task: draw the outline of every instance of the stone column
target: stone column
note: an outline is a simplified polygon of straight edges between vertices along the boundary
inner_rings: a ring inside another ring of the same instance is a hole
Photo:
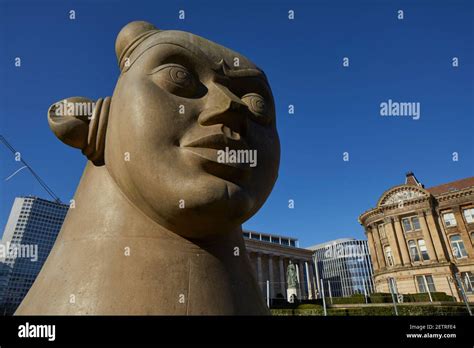
[[[376,253],[375,248],[374,238],[372,233],[367,227],[366,230],[366,234],[368,242],[369,250],[373,266],[374,270],[375,271],[379,269],[379,265],[378,258]]]
[[[430,260],[437,261],[438,261],[438,257],[434,247],[432,238],[427,225],[425,216],[424,212],[419,212],[418,215],[420,222],[425,243],[429,254]]]
[[[257,253],[257,279],[259,288],[262,292],[263,287],[262,286],[262,263],[261,254],[259,253]]]
[[[377,223],[376,225],[375,223],[371,225],[372,235],[374,239],[375,249],[380,268],[384,268],[386,267],[385,256],[385,252],[383,248],[383,246],[381,242],[377,227]]]
[[[384,219],[385,223],[385,231],[391,248],[395,266],[401,265],[401,257],[397,241],[394,230],[392,224],[392,219],[390,218],[386,218]]]
[[[312,259],[309,263],[308,261],[309,271],[309,276],[311,287],[311,297],[312,299],[316,299],[316,295],[315,280],[315,275],[314,277],[315,272],[314,271],[313,261]]]
[[[304,276],[305,269],[304,266],[304,262],[301,260],[299,260],[298,263],[299,268],[300,280],[301,299],[305,296],[307,296],[306,289],[306,285],[304,282],[305,277]]]
[[[306,260],[304,264],[305,266],[305,271],[307,280],[307,284],[306,289],[307,289],[308,299],[312,299],[313,298],[312,293],[312,285],[310,280],[310,276],[308,263]]]
[[[270,253],[268,256],[269,280],[270,282],[269,287],[270,285],[270,298],[274,298],[274,285],[273,266],[273,257]]]
[[[447,260],[447,258],[439,234],[439,232],[436,226],[431,209],[426,211],[425,212],[426,216],[426,220],[430,234],[432,238],[433,244],[439,261],[442,262]]]
[[[474,252],[469,234],[469,233],[465,225],[464,220],[462,216],[461,211],[459,207],[453,207],[452,210],[456,219],[456,223],[458,228],[459,233],[463,242],[465,246],[465,249],[467,253],[469,258],[470,258],[474,257]]]
[[[411,265],[411,261],[410,256],[408,250],[407,244],[401,224],[400,218],[397,216],[393,218],[395,227],[396,238],[397,238],[401,253],[401,258],[404,266],[405,265]]]
[[[319,272],[318,264],[318,260],[317,253],[316,253],[314,254],[313,255],[313,259],[315,275],[315,279],[313,279],[313,284],[316,294],[316,298],[321,298],[321,278]]]
[[[286,290],[285,275],[284,264],[283,257],[280,256],[279,259],[279,263],[280,281],[280,290],[285,299],[286,298],[287,298]]]
[[[298,294],[298,299],[301,299],[302,295],[301,272],[299,262],[295,261],[297,260],[292,260],[292,261],[295,266],[297,276],[298,284],[298,290],[297,288]]]

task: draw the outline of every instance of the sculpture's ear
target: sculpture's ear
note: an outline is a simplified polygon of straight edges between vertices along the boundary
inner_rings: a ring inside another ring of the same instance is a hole
[[[104,165],[104,154],[105,142],[111,98],[107,97],[104,99],[100,98],[95,102],[87,98],[81,97],[71,97],[52,104],[48,111],[48,122],[52,130],[61,141],[71,146],[82,150],[82,153],[97,166]]]

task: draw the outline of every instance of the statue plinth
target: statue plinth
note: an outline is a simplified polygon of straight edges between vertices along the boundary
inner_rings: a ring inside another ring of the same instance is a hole
[[[295,301],[295,299],[300,299],[300,296],[299,291],[295,288],[288,288],[287,291],[287,301],[290,303],[294,303]]]

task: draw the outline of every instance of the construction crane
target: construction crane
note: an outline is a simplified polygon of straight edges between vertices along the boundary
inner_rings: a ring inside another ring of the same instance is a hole
[[[20,160],[22,164],[23,162],[24,167],[20,168],[7,178],[7,180],[24,168],[27,168],[39,183],[53,199],[54,201],[58,203],[62,203],[60,199],[48,186],[41,178],[26,162],[20,154],[19,158],[19,162]],[[19,154],[1,134],[0,136],[0,140],[15,156]]]

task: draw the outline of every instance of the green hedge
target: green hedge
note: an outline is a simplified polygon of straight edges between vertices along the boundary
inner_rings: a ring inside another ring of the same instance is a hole
[[[430,302],[430,298],[428,293],[420,293],[416,294],[403,294],[403,303],[412,302]],[[392,297],[390,293],[375,293],[370,295],[370,303],[393,303]],[[433,301],[441,301],[454,302],[454,297],[450,296],[443,292],[432,292],[431,295]]]
[[[374,293],[370,295],[370,303],[391,303],[393,302],[392,297],[390,293]]]
[[[399,316],[447,316],[468,315],[467,308],[460,306],[406,306],[398,305],[397,308]],[[393,306],[384,306],[382,307],[350,308],[351,309],[329,309],[328,315],[359,316],[387,316],[396,315]]]
[[[308,304],[313,305],[317,305],[322,306],[322,299],[318,299],[306,300],[295,301],[294,303],[290,303],[285,299],[272,299],[271,302],[271,308],[274,309],[295,309],[300,306]]]
[[[328,315],[331,316],[390,316],[395,314],[392,307],[388,306],[382,307],[372,307],[360,308],[340,309],[332,308],[328,310]]]
[[[366,300],[364,295],[360,294],[355,294],[349,297],[333,297],[332,300],[332,304],[361,304],[366,303]],[[327,297],[326,302],[327,303],[331,303],[331,299]]]
[[[302,310],[298,309],[295,309],[294,311],[294,315],[300,316],[304,316],[313,315],[322,316],[324,313],[323,307],[318,307],[320,308]]]
[[[274,315],[290,316],[293,315],[323,315],[324,313],[323,307],[318,305],[312,304],[302,304],[295,307],[297,308],[291,309],[287,309],[289,308],[284,309],[280,308],[281,309],[271,309],[271,313]]]
[[[416,294],[404,294],[404,302],[430,302],[430,298],[428,293],[420,293]],[[453,302],[453,299],[454,300],[452,296],[448,296],[446,293],[442,292],[432,292],[431,295],[433,301],[444,301]]]
[[[313,304],[300,304],[295,308],[301,310],[310,309],[314,309],[321,308],[321,305]]]
[[[449,316],[468,315],[467,309],[463,306],[428,306],[398,305],[397,308],[400,316]],[[329,316],[393,316],[395,313],[393,306],[384,306],[382,307],[370,307],[348,308],[343,309],[335,308],[330,308],[327,310]],[[325,310],[320,306],[315,306],[313,307],[307,307],[292,309],[272,309],[271,311],[273,315],[284,315],[288,316],[297,315],[304,315],[308,316],[315,315],[323,315]]]
[[[292,309],[271,309],[271,311],[272,315],[283,316],[293,316],[294,314],[294,310]],[[310,315],[309,313],[308,315]]]
[[[322,299],[297,301],[294,303],[289,303],[284,299],[278,299],[276,300],[272,300],[271,307],[273,309],[313,309],[322,307]],[[349,297],[332,297],[332,304],[363,304],[366,302],[364,294],[355,294]],[[418,294],[404,294],[403,303],[425,302],[430,302],[429,293],[420,293]],[[392,297],[390,293],[374,293],[369,296],[368,301],[370,303],[381,303],[392,304]],[[454,302],[452,297],[443,292],[433,292],[431,294],[433,301],[439,301]],[[331,305],[331,299],[326,297],[326,304]]]

